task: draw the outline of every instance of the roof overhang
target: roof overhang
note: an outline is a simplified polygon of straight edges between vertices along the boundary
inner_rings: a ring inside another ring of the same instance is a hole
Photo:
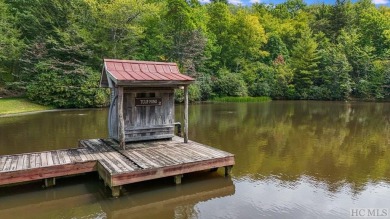
[[[127,60],[104,59],[104,65],[102,71],[100,83],[101,87],[129,86],[134,87],[176,87],[188,85],[194,83],[195,79],[180,73],[176,64],[177,63],[154,62]]]

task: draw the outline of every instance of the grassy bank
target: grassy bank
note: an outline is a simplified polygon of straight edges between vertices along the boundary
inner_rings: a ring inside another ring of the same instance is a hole
[[[24,98],[0,98],[0,115],[12,114],[17,113],[29,112],[46,110],[53,109],[55,108],[53,107],[48,106],[44,106],[37,104],[33,103],[28,100]]]
[[[211,101],[216,102],[264,102],[271,101],[271,98],[269,97],[217,97],[219,98],[215,98]]]

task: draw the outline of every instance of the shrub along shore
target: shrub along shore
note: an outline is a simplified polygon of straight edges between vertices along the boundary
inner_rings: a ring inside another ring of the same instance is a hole
[[[221,97],[215,98],[210,102],[267,102],[273,100],[269,97],[265,97],[264,96],[260,97]]]

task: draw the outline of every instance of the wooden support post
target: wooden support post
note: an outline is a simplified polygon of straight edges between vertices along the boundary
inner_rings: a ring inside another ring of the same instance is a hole
[[[233,166],[225,166],[225,176],[230,176],[231,175],[231,171]]]
[[[112,196],[116,198],[120,196],[121,186],[114,186],[112,187],[111,188],[112,192]]]
[[[183,177],[182,173],[181,175],[178,175],[174,176],[174,181],[176,185],[182,184],[181,183],[181,181]]]
[[[185,105],[184,110],[184,143],[188,143],[188,85],[184,86],[184,101]]]
[[[117,101],[118,103],[117,107],[118,111],[119,127],[118,126],[119,138],[119,144],[121,149],[124,150],[125,148],[125,132],[123,112],[123,87],[118,87],[118,97]]]
[[[44,179],[45,186],[46,188],[50,187],[55,186],[56,182],[55,178],[46,178],[48,179]]]

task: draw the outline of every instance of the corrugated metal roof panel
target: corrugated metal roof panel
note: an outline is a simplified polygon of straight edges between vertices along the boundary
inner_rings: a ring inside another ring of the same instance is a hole
[[[120,84],[131,83],[133,84],[151,82],[155,87],[159,82],[163,83],[178,84],[186,84],[193,83],[194,79],[186,75],[180,73],[176,63],[154,62],[145,61],[127,60],[108,59],[104,59],[104,70],[108,75],[108,77],[111,77],[115,83]]]

